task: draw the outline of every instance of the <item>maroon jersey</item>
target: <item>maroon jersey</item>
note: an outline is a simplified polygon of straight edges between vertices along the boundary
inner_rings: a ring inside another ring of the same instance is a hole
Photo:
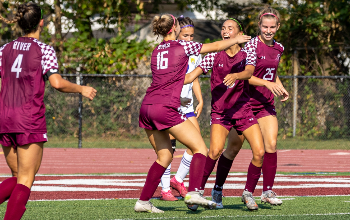
[[[216,53],[210,53],[206,55],[200,65],[200,67],[205,74],[212,68],[211,80],[212,106],[211,114],[225,115],[229,116],[233,119],[243,118],[251,109],[249,102],[249,82],[246,80],[237,80],[233,86],[229,87],[225,86],[223,81],[227,74],[240,72],[244,71],[246,65],[254,65],[256,57],[253,48],[247,50],[245,49],[240,50],[235,56],[231,57],[224,51]]]
[[[255,70],[253,74],[254,76],[271,82],[275,82],[276,77],[276,73],[279,63],[281,57],[284,50],[284,47],[279,43],[275,41],[273,42],[273,46],[269,46],[265,44],[261,41],[259,37],[255,37],[249,42],[245,45],[245,49],[252,48],[256,48],[256,52],[257,58],[255,66]],[[256,108],[261,108],[265,105],[274,105],[274,96],[270,90],[265,87],[261,86],[254,86],[250,85],[250,103],[253,109]]]
[[[152,53],[151,61],[152,79],[151,86],[147,90],[142,104],[164,104],[164,105],[178,108],[181,105],[180,100],[180,96],[184,81],[188,65],[189,56],[194,55],[198,56],[202,47],[201,43],[189,41],[183,41],[172,40],[168,41],[164,41],[157,46]]]
[[[9,43],[0,48],[0,71],[1,81],[0,104],[0,133],[46,133],[45,108],[43,100],[44,96],[45,86],[44,76],[48,71],[57,72],[58,65],[56,55],[53,48],[41,42],[34,38],[22,37]]]

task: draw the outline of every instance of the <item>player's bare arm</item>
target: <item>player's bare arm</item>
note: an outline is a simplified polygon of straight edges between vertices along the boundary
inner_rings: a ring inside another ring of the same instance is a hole
[[[284,87],[278,76],[276,78],[276,83],[282,87],[283,89],[283,96],[284,98],[280,101],[283,102],[285,101],[288,100],[289,96],[289,94],[285,88]]]
[[[57,74],[53,74],[49,77],[49,81],[52,87],[56,89],[61,92],[70,93],[79,93],[88,98],[91,100],[96,96],[97,90],[94,89],[94,88],[87,86],[83,86],[72,83],[62,78],[61,75]]]
[[[195,110],[196,116],[197,119],[200,115],[202,111],[203,107],[203,99],[200,86],[199,82],[198,77],[194,80],[193,85],[193,91],[197,99],[198,103],[198,105],[197,105]]]
[[[200,53],[203,54],[211,52],[216,52],[224,50],[232,46],[232,45],[244,43],[248,42],[251,38],[251,36],[243,35],[237,35],[235,38],[227,40],[223,40],[211,43],[205,44],[204,43],[202,47]]]
[[[263,86],[270,90],[274,95],[275,97],[279,96],[283,96],[285,89],[279,85],[275,82],[271,82],[263,79],[258,78],[258,77],[253,76],[249,79],[249,83],[250,85],[259,86]]]
[[[227,75],[224,79],[223,83],[227,86],[232,86],[235,82],[237,80],[246,80],[250,79],[253,75],[255,68],[255,66],[251,65],[247,65],[244,71],[237,73],[232,73]]]
[[[188,84],[194,81],[199,75],[203,73],[203,71],[200,67],[196,67],[192,72],[186,74],[185,78],[184,85],[187,84]]]

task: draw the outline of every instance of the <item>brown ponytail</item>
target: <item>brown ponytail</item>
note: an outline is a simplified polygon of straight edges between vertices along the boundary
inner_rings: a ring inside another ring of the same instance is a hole
[[[155,16],[152,22],[152,27],[154,35],[160,35],[164,37],[168,34],[172,27],[177,25],[178,22],[176,18],[175,19],[175,23],[174,25],[174,20],[172,16],[169,14],[165,14],[160,16]]]

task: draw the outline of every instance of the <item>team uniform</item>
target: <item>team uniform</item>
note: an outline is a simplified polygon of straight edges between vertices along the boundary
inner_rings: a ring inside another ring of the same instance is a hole
[[[211,81],[211,87],[212,99],[211,104],[212,108],[211,113],[211,124],[219,124],[226,128],[229,132],[233,127],[240,134],[249,127],[258,123],[254,116],[249,102],[250,97],[248,92],[249,88],[249,82],[246,80],[237,80],[233,86],[229,87],[224,85],[223,81],[227,74],[240,72],[244,71],[246,65],[253,65],[255,61],[256,57],[253,51],[242,49],[235,56],[231,57],[224,51],[216,53],[211,53],[204,57],[200,67],[205,74],[212,68]]]
[[[53,48],[45,44],[34,38],[21,37],[0,48],[0,71],[1,81],[0,104],[0,144],[4,146],[21,146],[32,143],[47,141],[47,133],[45,117],[45,106],[43,101],[45,88],[45,82],[51,74],[58,72],[58,64],[55,52]]]
[[[147,90],[141,106],[139,120],[139,127],[151,130],[162,130],[167,129],[183,122],[188,118],[186,116],[181,110],[180,96],[182,89],[187,69],[189,57],[192,55],[198,56],[202,47],[201,43],[186,41],[170,40],[172,41],[164,41],[156,47],[152,54],[151,62],[152,78],[152,84]]]
[[[279,43],[273,40],[273,46],[269,46],[265,44],[261,41],[259,37],[255,37],[248,43],[247,43],[246,47],[252,47],[256,48],[257,59],[254,73],[253,74],[254,76],[271,82],[275,82],[276,78],[276,73],[279,63],[279,62],[285,48]],[[252,107],[253,112],[257,119],[270,115],[276,115],[274,103],[274,96],[272,92],[265,87],[260,86],[256,86],[250,85],[249,92],[250,90],[250,103]]]
[[[193,89],[192,91],[193,86],[193,82],[190,83],[183,86],[180,97],[183,98],[187,98],[192,100],[188,106],[181,106],[180,109],[186,116],[187,118],[192,117],[196,117],[195,112],[194,114],[193,99]],[[189,57],[187,73],[186,74],[191,72],[201,63],[202,59],[200,55],[198,56],[193,55]]]

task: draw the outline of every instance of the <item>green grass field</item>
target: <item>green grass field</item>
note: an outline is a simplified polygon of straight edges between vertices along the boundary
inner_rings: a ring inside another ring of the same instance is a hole
[[[278,140],[278,149],[333,149],[350,150],[350,141],[346,139],[320,140],[305,140],[294,138],[296,139],[290,139]],[[129,148],[152,148],[149,142],[146,138],[134,139],[108,139],[100,138],[102,139],[92,138],[83,138],[83,148]],[[56,148],[78,148],[78,138],[66,138],[64,139],[55,137],[51,139],[49,136],[49,141],[45,145],[45,147]],[[249,145],[247,141],[245,141],[242,149],[250,149]],[[177,148],[184,148],[186,147],[177,141]],[[209,149],[209,138],[205,138],[204,141]]]
[[[350,196],[338,196],[336,197],[280,197],[285,199],[282,206],[272,206],[265,204],[259,204],[259,210],[253,212],[248,210],[238,197],[224,198],[223,201],[226,209],[216,210],[207,210],[200,208],[195,212],[188,210],[182,200],[174,202],[166,202],[155,199],[151,200],[155,206],[165,211],[165,214],[135,213],[133,209],[136,199],[96,200],[76,201],[30,201],[27,205],[27,210],[22,219],[118,219],[212,219],[252,219],[256,220],[265,219],[344,219],[350,219]],[[6,207],[6,202],[0,206],[0,213],[4,214]],[[257,202],[259,197],[256,197]]]

